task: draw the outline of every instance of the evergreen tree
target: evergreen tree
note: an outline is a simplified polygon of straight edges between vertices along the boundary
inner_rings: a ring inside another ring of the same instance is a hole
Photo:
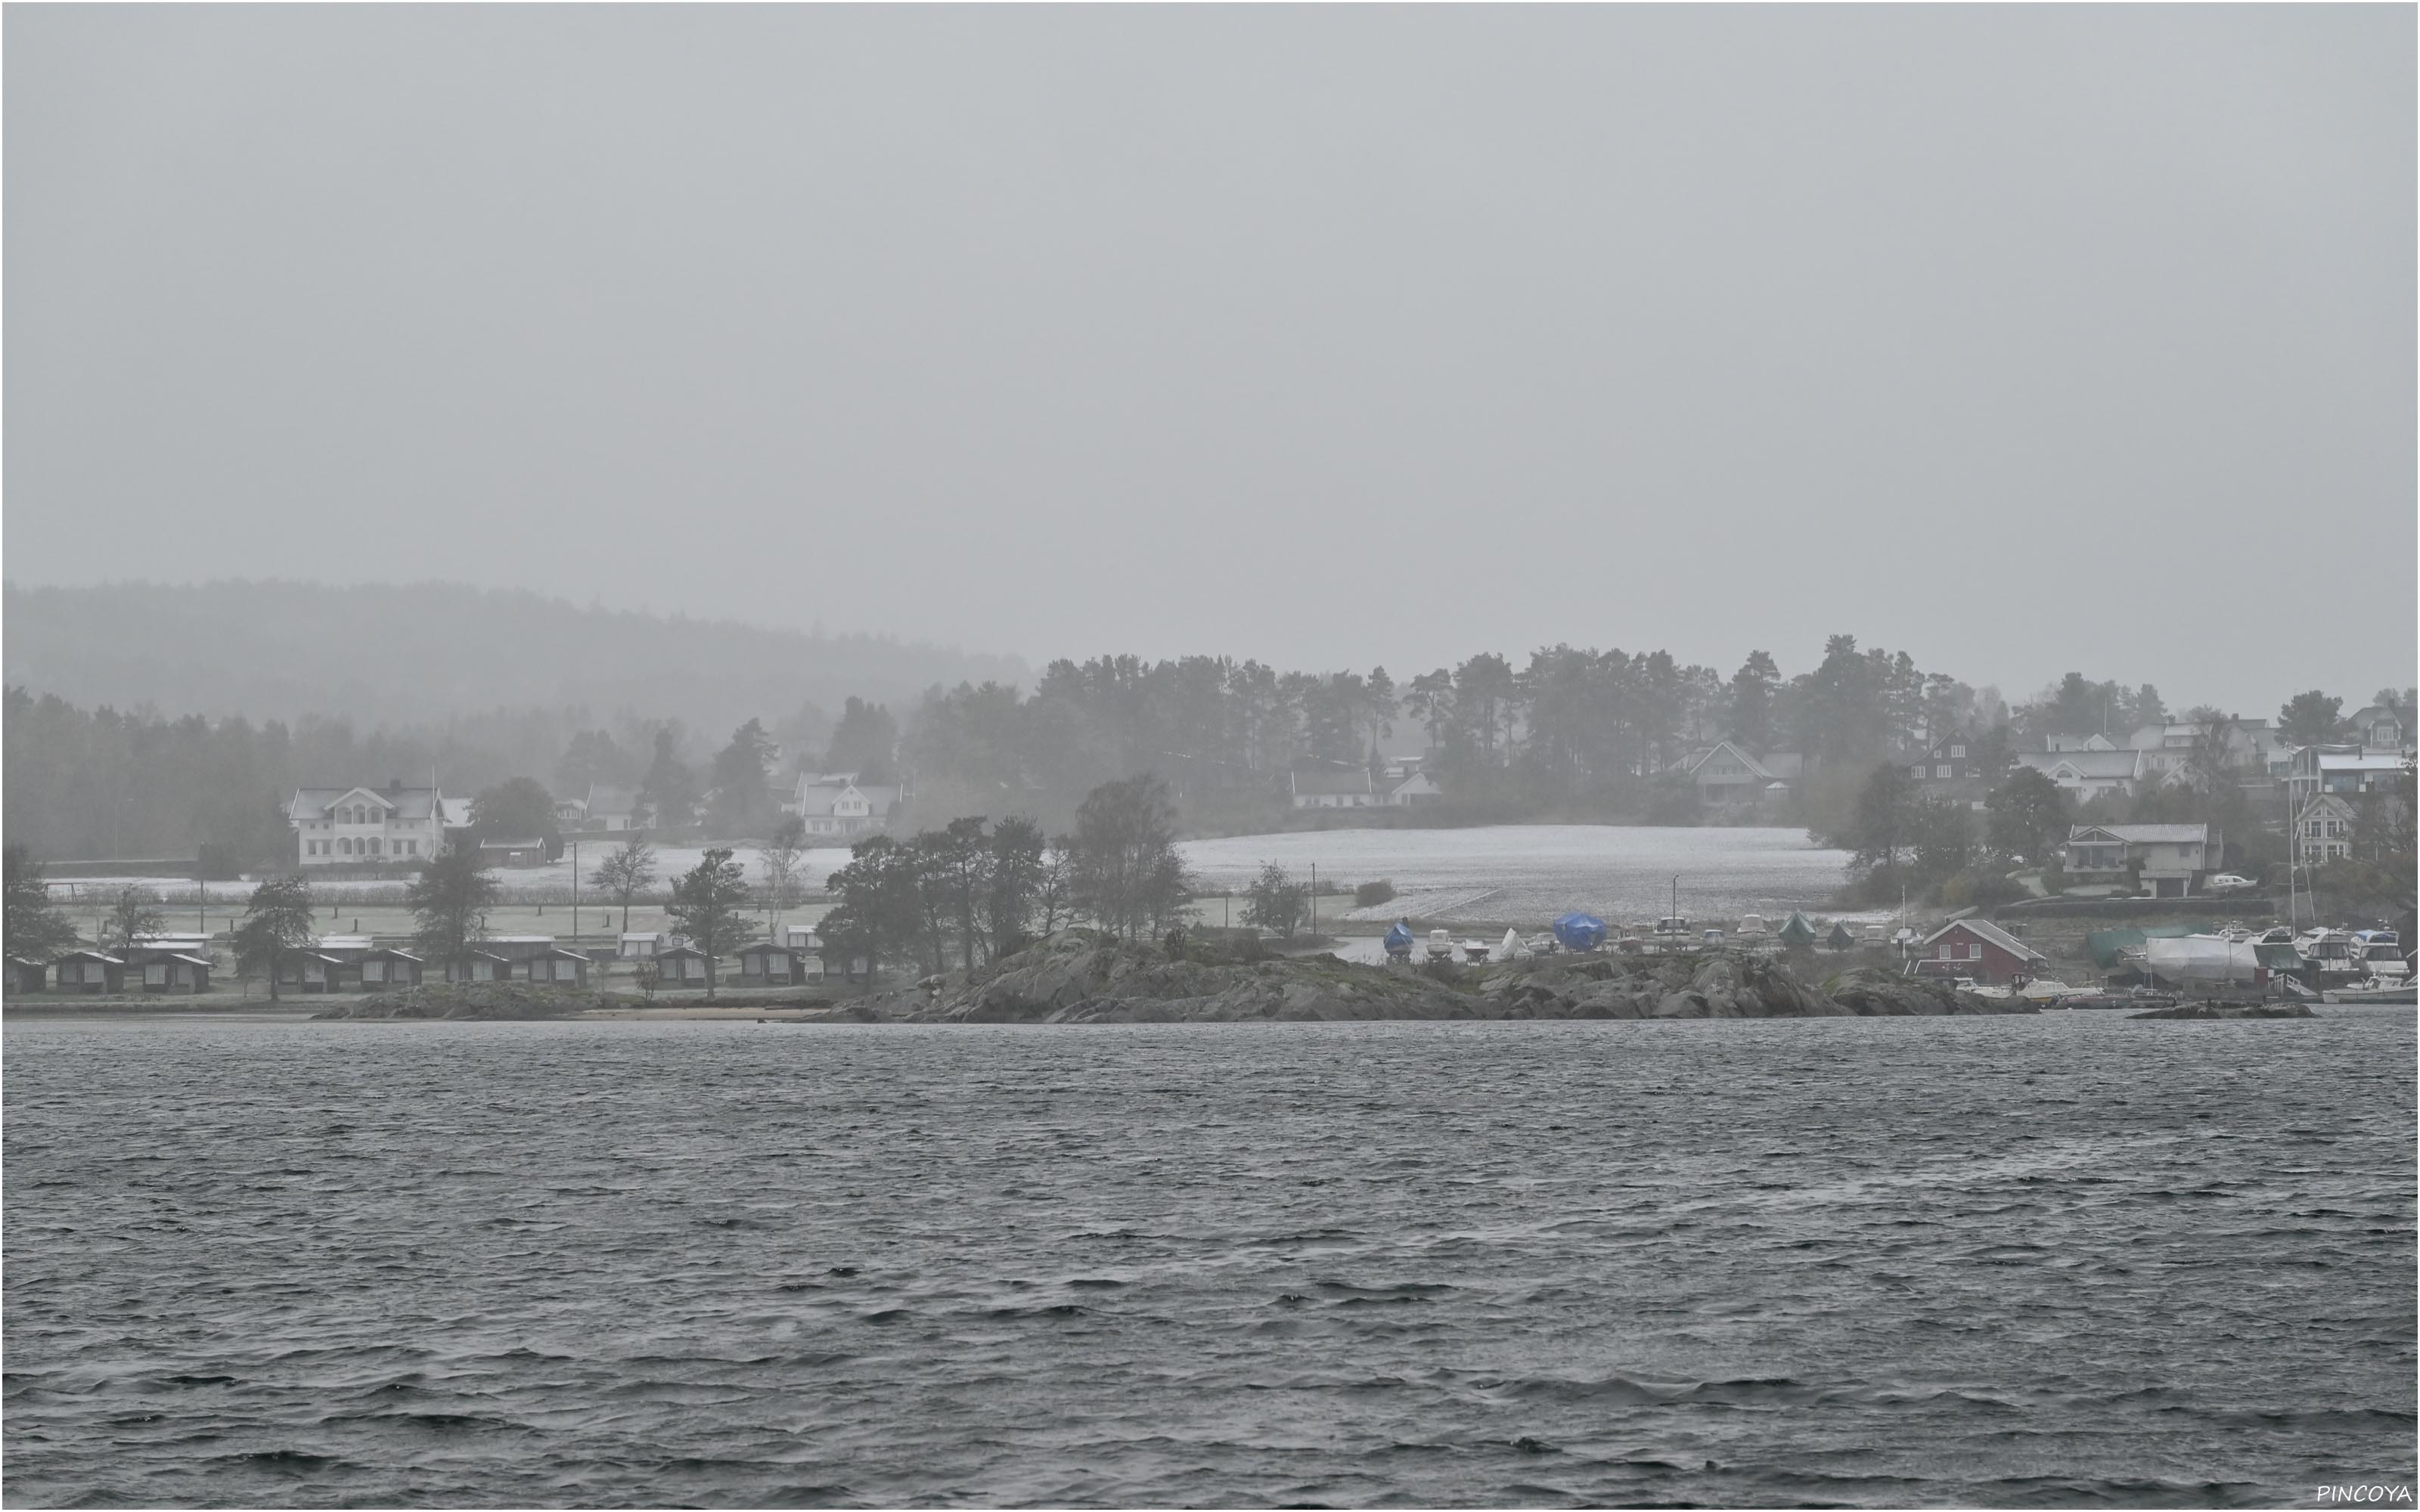
[[[0,848],[0,869],[5,869],[5,948],[8,955],[34,961],[46,961],[54,954],[72,947],[79,937],[72,924],[51,903],[43,868],[23,844],[11,842]]]
[[[2019,767],[2002,786],[1986,795],[1989,841],[1994,848],[2037,865],[2046,865],[2059,851],[2070,832],[2072,817],[2070,795],[2044,774],[2030,767]]]
[[[675,883],[667,911],[675,928],[706,957],[708,1001],[715,996],[718,961],[754,937],[757,926],[749,916],[751,894],[742,864],[734,859],[730,848],[706,849],[699,864]]]
[[[424,863],[407,891],[407,904],[416,919],[415,941],[429,965],[441,968],[464,959],[473,942],[485,937],[488,914],[499,896],[499,883],[481,867],[478,852],[467,846],[449,846]]]
[[[730,743],[715,756],[711,770],[710,821],[720,833],[737,836],[761,835],[772,822],[778,808],[768,779],[774,744],[753,717],[735,730]]]
[[[678,726],[668,723],[655,731],[653,759],[637,795],[649,826],[659,831],[683,829],[694,822],[698,794],[695,777],[678,756]]]
[[[2340,725],[2339,715],[2343,701],[2315,688],[2295,695],[2280,708],[2278,719],[2280,736],[2296,747],[2321,744],[2335,739]]]
[[[244,920],[234,932],[233,944],[240,972],[256,972],[268,980],[272,1002],[279,999],[284,961],[290,955],[308,949],[316,936],[316,902],[308,880],[298,873],[268,879],[256,887],[249,901]]]

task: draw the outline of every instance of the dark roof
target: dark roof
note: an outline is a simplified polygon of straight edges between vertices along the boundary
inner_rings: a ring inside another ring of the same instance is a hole
[[[1294,794],[1313,795],[1367,795],[1373,791],[1367,769],[1356,769],[1351,771],[1296,770],[1292,773],[1292,790]]]

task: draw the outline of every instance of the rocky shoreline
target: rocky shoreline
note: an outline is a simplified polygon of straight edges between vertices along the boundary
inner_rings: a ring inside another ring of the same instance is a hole
[[[1776,1018],[2034,1013],[2038,1006],[2020,1000],[1985,999],[1935,983],[1860,968],[1811,986],[1782,962],[1717,952],[1639,958],[1607,955],[1555,956],[1481,966],[1383,966],[1347,963],[1331,956],[1246,962],[1107,941],[1091,932],[1070,930],[970,974],[958,973],[857,999],[823,1016],[861,1022],[1071,1024],[1288,1021]]]
[[[594,994],[519,983],[487,982],[479,983],[430,983],[337,1004],[310,1016],[315,1020],[386,1021],[391,1020],[531,1020],[573,1017],[598,1004]]]

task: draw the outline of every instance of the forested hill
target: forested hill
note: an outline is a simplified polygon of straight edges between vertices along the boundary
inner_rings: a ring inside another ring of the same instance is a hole
[[[349,717],[365,726],[442,720],[459,712],[507,707],[585,705],[601,717],[620,708],[677,717],[706,732],[807,702],[836,711],[848,695],[908,703],[930,685],[989,680],[1031,684],[1020,660],[867,636],[819,636],[747,625],[588,608],[529,592],[484,590],[450,582],[326,588],[299,582],[227,580],[183,587],[130,582],[93,587],[5,587],[5,681],[77,703],[292,720],[307,713]],[[799,595],[811,613],[812,588]]]

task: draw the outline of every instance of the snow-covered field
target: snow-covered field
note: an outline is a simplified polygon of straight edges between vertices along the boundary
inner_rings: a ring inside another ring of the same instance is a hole
[[[1796,828],[1642,827],[1579,825],[1506,825],[1433,830],[1333,830],[1249,836],[1187,842],[1182,847],[1204,891],[1244,888],[1264,862],[1275,861],[1302,882],[1316,862],[1322,885],[1389,880],[1406,897],[1377,914],[1418,912],[1427,917],[1544,922],[1566,909],[1579,907],[1617,921],[1652,918],[1667,913],[1676,873],[1683,914],[1713,919],[1823,906],[1845,880],[1846,853],[1815,846]]]
[[[1844,880],[1846,853],[1814,846],[1795,828],[1645,827],[1582,825],[1506,825],[1450,829],[1326,830],[1187,841],[1181,847],[1205,895],[1246,887],[1265,861],[1275,861],[1304,882],[1315,862],[1322,882],[1350,886],[1385,877],[1403,894],[1396,903],[1357,914],[1371,920],[1415,913],[1424,918],[1507,920],[1538,927],[1565,909],[1579,907],[1621,923],[1665,914],[1677,873],[1683,913],[1715,920],[1751,912],[1783,916],[1793,906],[1821,911]],[[550,867],[502,870],[496,874],[508,893],[569,891],[574,872],[569,851]],[[805,852],[799,875],[802,890],[816,890],[849,856],[844,848]],[[78,895],[112,894],[132,881],[179,898],[193,896],[190,878],[77,881]],[[704,846],[659,847],[659,886],[699,863]],[[335,884],[332,887],[359,902],[402,895],[403,881]],[[584,839],[579,851],[582,883],[613,846]],[[222,882],[209,887],[215,900],[241,901],[252,884]],[[760,878],[756,847],[734,847],[752,882]],[[1323,905],[1323,918],[1344,911],[1335,899]],[[65,894],[67,879],[53,878],[54,890]]]

